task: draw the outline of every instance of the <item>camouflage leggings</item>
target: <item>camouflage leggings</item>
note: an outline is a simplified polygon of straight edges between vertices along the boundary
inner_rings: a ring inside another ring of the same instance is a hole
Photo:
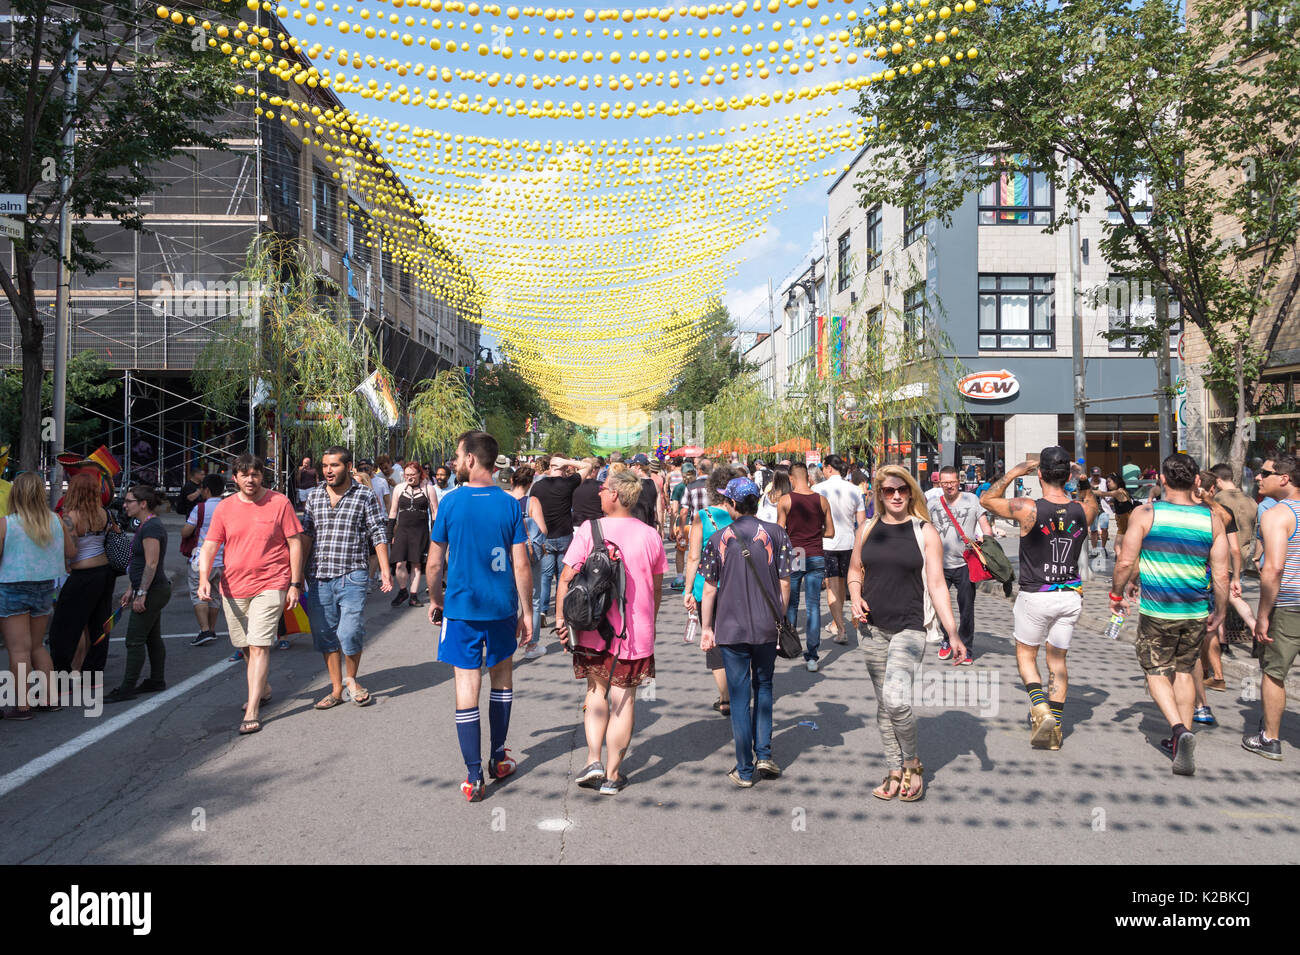
[[[902,769],[904,760],[917,758],[917,723],[912,709],[913,687],[921,664],[927,635],[919,630],[905,630],[889,635],[874,627],[863,627],[867,633],[866,638],[860,638],[859,648],[865,652],[867,667],[874,686],[877,703],[877,718],[888,766],[891,771]]]

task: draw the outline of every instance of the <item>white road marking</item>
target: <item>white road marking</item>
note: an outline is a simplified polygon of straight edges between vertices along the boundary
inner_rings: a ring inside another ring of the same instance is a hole
[[[72,739],[0,778],[0,798],[22,785],[102,739],[173,700],[209,679],[229,669],[233,663],[223,660],[143,702],[133,705],[125,712]]]
[[[574,822],[560,818],[543,819],[537,823],[537,828],[543,831],[564,831],[574,826]],[[3,795],[3,791],[0,791],[0,795]]]

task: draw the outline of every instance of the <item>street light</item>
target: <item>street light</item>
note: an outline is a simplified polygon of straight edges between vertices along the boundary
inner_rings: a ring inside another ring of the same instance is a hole
[[[486,346],[482,346],[478,348],[476,357],[483,362],[487,371],[490,372],[494,369],[494,361],[493,354],[490,348]]]

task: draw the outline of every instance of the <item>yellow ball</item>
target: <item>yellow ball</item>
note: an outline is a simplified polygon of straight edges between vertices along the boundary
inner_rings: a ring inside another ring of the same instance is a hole
[[[945,6],[940,9],[939,13],[940,19],[946,19],[950,17],[952,13],[952,11],[949,7]]]

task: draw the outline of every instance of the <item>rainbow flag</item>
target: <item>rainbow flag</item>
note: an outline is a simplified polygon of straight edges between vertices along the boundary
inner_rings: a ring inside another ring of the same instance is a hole
[[[92,646],[93,646],[108,639],[115,624],[125,608],[124,606],[118,606],[105,622],[101,634],[93,641]]]
[[[86,459],[95,463],[101,467],[111,479],[121,472],[121,465],[106,446],[102,445]]]
[[[1029,203],[1029,182],[1026,174],[1005,169],[1001,175],[999,184],[1000,188],[999,204],[1004,207],[1015,207],[1001,212],[1001,218],[1005,221],[1024,221],[1027,217],[1027,211],[1022,211]],[[1009,156],[1010,161],[1018,166],[1023,165],[1023,155]]]
[[[285,636],[311,633],[310,622],[304,609],[300,603],[291,609],[286,609],[282,616],[277,629],[277,636]]]

